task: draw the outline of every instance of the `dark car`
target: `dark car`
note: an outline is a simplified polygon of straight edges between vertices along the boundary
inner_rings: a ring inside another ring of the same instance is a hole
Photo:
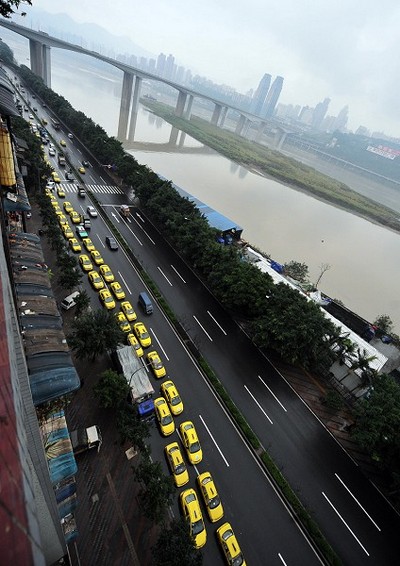
[[[114,251],[118,250],[118,246],[116,241],[114,237],[113,237],[110,236],[106,237],[106,244],[108,245],[109,249]]]
[[[82,163],[83,166],[86,167],[90,167],[90,163],[86,160],[83,160]]]

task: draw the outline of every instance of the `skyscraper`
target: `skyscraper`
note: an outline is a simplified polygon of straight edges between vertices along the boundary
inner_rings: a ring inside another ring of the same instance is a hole
[[[320,129],[324,119],[329,106],[330,100],[329,98],[325,98],[324,101],[317,104],[313,112],[312,120],[312,124],[311,122],[312,127],[316,129]]]
[[[346,105],[339,113],[335,121],[334,126],[335,129],[340,131],[344,131],[346,128],[348,120],[348,106]]]
[[[271,75],[267,74],[264,74],[253,96],[251,106],[251,110],[255,115],[260,115],[268,92],[270,86],[271,80]]]
[[[157,58],[156,71],[159,76],[164,76],[166,64],[166,56],[164,53],[160,53]]]
[[[274,81],[268,93],[264,104],[263,111],[265,118],[270,118],[273,114],[281,92],[283,85],[283,77],[277,76]]]

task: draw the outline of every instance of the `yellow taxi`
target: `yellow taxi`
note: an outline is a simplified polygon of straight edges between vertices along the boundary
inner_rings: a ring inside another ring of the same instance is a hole
[[[57,172],[53,171],[51,174],[52,177],[55,183],[60,183],[61,181],[61,180]]]
[[[115,313],[115,317],[120,328],[123,332],[130,333],[131,331],[131,326],[127,320],[123,312],[119,311],[121,312]]]
[[[99,270],[100,268],[100,273],[105,281],[108,283],[113,282],[114,280],[114,276],[110,268],[107,264],[101,264]]]
[[[135,351],[135,352],[138,357],[142,357],[144,354],[143,348],[141,346],[136,337],[133,333],[129,333],[127,337],[127,341],[132,347]]]
[[[69,225],[67,224],[63,224],[62,226],[62,230],[65,238],[68,239],[73,238],[74,235]]]
[[[206,544],[207,537],[206,530],[200,507],[199,501],[196,493],[194,489],[189,488],[183,491],[180,495],[180,501],[184,517],[189,526],[189,530],[195,546],[198,549],[202,547]]]
[[[79,173],[84,174],[85,174],[85,168],[82,166],[78,167],[78,169]]]
[[[97,271],[93,270],[88,273],[88,275],[89,281],[93,287],[94,289],[98,290],[103,289],[105,285],[103,280],[100,276]]]
[[[83,270],[83,271],[88,272],[93,270],[93,266],[89,258],[86,254],[81,254],[79,257],[79,262]]]
[[[189,421],[186,421],[181,424],[179,428],[182,442],[186,450],[189,461],[193,464],[197,464],[201,462],[203,456],[201,447],[193,422]]]
[[[143,348],[149,347],[151,344],[151,338],[145,326],[142,322],[138,322],[133,325],[133,329],[135,334]]]
[[[162,394],[166,400],[173,415],[180,415],[183,411],[183,403],[176,387],[172,380],[168,380],[161,384],[160,390]]]
[[[95,247],[91,239],[89,238],[83,238],[82,241],[86,249],[90,252],[95,249]]]
[[[63,204],[63,207],[66,213],[69,214],[73,211],[73,207],[71,203],[69,201],[65,201]]]
[[[121,300],[125,298],[125,293],[118,281],[115,281],[111,283],[110,287],[115,296],[118,300]]]
[[[95,249],[91,251],[91,255],[92,259],[96,265],[100,265],[104,263],[104,260],[98,250]]]
[[[151,367],[155,376],[155,377],[160,378],[164,377],[166,374],[166,370],[164,365],[163,364],[159,355],[156,351],[152,351],[147,354],[147,360]]]
[[[65,192],[62,187],[58,187],[57,189],[57,193],[59,198],[65,198]]]
[[[123,301],[121,304],[121,309],[124,313],[128,321],[131,322],[137,319],[137,315],[129,301]]]
[[[168,436],[172,434],[175,430],[175,425],[174,420],[167,404],[163,397],[160,397],[154,400],[154,404],[156,416],[161,432],[163,436]]]
[[[246,563],[242,553],[238,542],[231,526],[227,521],[217,529],[216,533],[217,539],[221,547],[226,561],[228,565],[236,564],[240,566],[246,566]]]
[[[80,244],[76,238],[73,237],[69,239],[69,245],[73,252],[81,252],[81,246]]]
[[[60,225],[68,224],[68,220],[64,214],[57,214]]]
[[[173,476],[174,482],[177,487],[181,487],[189,482],[189,476],[187,468],[182,455],[181,451],[177,442],[172,443],[167,445],[164,449],[167,461]]]
[[[66,147],[67,144],[66,144],[65,140],[61,139],[60,141],[60,145],[63,147]]]
[[[99,292],[99,297],[104,307],[108,310],[114,309],[116,305],[114,299],[112,295],[108,289],[101,289]]]
[[[70,217],[73,223],[75,224],[79,224],[81,220],[81,216],[80,215],[77,211],[73,210],[71,210],[70,213]]]
[[[222,503],[217,491],[212,477],[210,472],[205,472],[197,476],[197,483],[205,505],[209,518],[211,522],[216,522],[222,518],[224,514]]]

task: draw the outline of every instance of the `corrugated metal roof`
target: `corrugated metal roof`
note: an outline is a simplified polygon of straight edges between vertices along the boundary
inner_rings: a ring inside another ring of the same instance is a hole
[[[215,228],[223,232],[233,231],[240,236],[243,229],[241,226],[212,208],[180,187],[171,182],[171,184],[176,191],[183,197],[194,203],[201,213],[205,216],[211,227]],[[166,178],[158,174],[161,179],[168,181]]]
[[[19,116],[19,113],[16,107],[14,100],[14,91],[10,84],[6,73],[4,69],[0,67],[0,113],[4,116]]]

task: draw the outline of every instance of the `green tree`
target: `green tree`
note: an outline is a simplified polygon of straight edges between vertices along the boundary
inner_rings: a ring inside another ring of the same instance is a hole
[[[373,323],[376,326],[385,334],[389,334],[392,332],[393,328],[393,322],[390,316],[385,314],[381,314],[383,315],[378,316]]]
[[[98,310],[86,313],[81,317],[74,319],[72,326],[72,331],[68,336],[68,342],[71,348],[75,351],[78,358],[89,359],[93,360],[100,355],[104,354],[108,350],[112,350],[116,348],[118,344],[124,342],[125,336],[119,327],[114,315],[104,309],[98,309]]]
[[[195,548],[193,541],[190,535],[188,525],[184,518],[173,520],[169,526],[161,529],[160,534],[155,545],[152,549],[153,561],[153,566],[183,566],[200,566],[203,562],[203,556],[201,552]]]
[[[285,274],[300,282],[306,282],[308,279],[308,266],[304,263],[298,262],[293,260],[284,264],[284,270]]]
[[[13,64],[14,62],[14,58],[13,51],[4,42],[0,40],[0,60],[7,64]],[[0,14],[1,12],[1,1],[0,3]]]
[[[75,312],[76,317],[78,317],[83,314],[89,309],[91,301],[89,296],[86,290],[81,290],[79,295],[76,297],[75,302],[76,303]]]
[[[124,376],[110,369],[102,373],[98,382],[93,389],[98,399],[100,408],[112,408],[116,409],[124,404],[127,398],[129,390],[128,384]]]
[[[1,15],[6,18],[10,18],[12,14],[16,13],[15,12],[15,9],[18,9],[21,3],[32,5],[32,4],[31,0],[0,0],[0,15]],[[25,15],[25,12],[22,12],[21,15]]]
[[[164,520],[168,508],[171,504],[176,491],[172,478],[163,473],[160,462],[151,462],[146,452],[142,457],[140,464],[133,470],[135,480],[142,484],[139,494],[139,502],[142,509],[147,518],[153,522],[159,524]]]
[[[75,288],[80,284],[82,277],[82,273],[76,268],[66,268],[62,269],[57,279],[58,284],[65,290],[70,291]]]
[[[117,428],[121,439],[121,443],[128,441],[132,442],[133,446],[142,452],[146,451],[145,439],[150,436],[150,429],[147,422],[138,418],[138,416],[134,406],[125,404],[119,406],[117,417]]]
[[[397,474],[400,474],[400,387],[391,376],[383,374],[376,378],[372,391],[369,397],[360,401],[356,409],[356,425],[352,435],[381,467]]]

